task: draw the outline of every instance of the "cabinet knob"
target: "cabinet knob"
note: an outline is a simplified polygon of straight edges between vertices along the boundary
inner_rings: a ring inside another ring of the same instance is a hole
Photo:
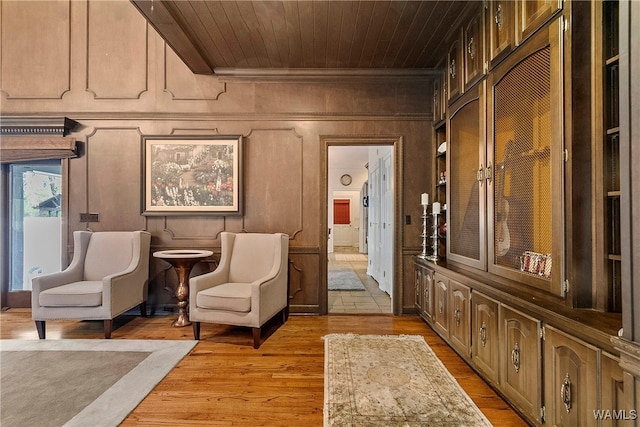
[[[461,317],[461,310],[458,308],[457,307],[454,313],[454,317],[456,322],[457,327],[458,326],[460,325]]]
[[[568,373],[567,372],[561,386],[560,395],[561,399],[565,406],[567,413],[569,413],[571,409],[572,405],[572,394],[571,392],[572,384]]]
[[[519,374],[520,364],[520,351],[519,344],[520,343],[516,342],[513,349],[512,348],[511,356],[511,360],[514,367],[515,372]]]
[[[468,43],[467,48],[467,52],[468,52],[471,59],[474,59],[475,55],[475,46],[474,39],[475,38],[471,37]]]
[[[452,79],[455,79],[456,75],[455,64],[455,59],[452,59],[449,68],[449,72]]]

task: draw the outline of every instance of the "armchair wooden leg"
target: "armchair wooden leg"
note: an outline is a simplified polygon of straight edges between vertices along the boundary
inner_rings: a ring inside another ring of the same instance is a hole
[[[193,331],[195,340],[199,340],[200,338],[200,322],[192,322]]]
[[[260,347],[261,329],[262,328],[252,328],[253,330],[253,336],[254,346],[253,344],[254,349],[258,349]]]
[[[108,319],[104,320],[104,331],[105,339],[110,339],[111,337],[112,329],[113,325],[113,321],[111,319]]]
[[[144,301],[139,305],[141,316],[142,317],[147,317],[147,312],[146,301]]]
[[[46,335],[46,328],[45,321],[35,321],[36,327],[38,333],[39,339],[45,339]]]

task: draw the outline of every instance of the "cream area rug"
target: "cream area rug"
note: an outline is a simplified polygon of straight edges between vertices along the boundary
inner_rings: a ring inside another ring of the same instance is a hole
[[[388,336],[341,334],[332,334],[325,336],[325,385],[324,426],[352,426],[383,427],[406,426],[467,426],[471,427],[492,426],[436,356],[421,336]]]
[[[193,349],[198,341],[132,340],[78,340],[0,340],[0,423],[3,427],[18,426],[89,426],[96,427],[117,426],[173,368],[184,357]]]
[[[353,270],[348,268],[330,268],[328,271],[328,290],[363,291],[366,289],[365,288],[362,282]]]

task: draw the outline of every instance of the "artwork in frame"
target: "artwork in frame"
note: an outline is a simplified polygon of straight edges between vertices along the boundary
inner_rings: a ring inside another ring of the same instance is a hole
[[[143,136],[142,141],[144,181],[143,186],[142,215],[221,214],[241,214],[242,198],[242,135],[214,136],[175,136]]]

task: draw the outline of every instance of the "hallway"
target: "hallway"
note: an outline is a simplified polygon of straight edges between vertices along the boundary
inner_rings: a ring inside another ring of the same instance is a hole
[[[364,290],[345,291],[343,290],[328,290],[328,308],[329,314],[343,313],[376,314],[392,314],[391,300],[390,296],[379,288],[378,284],[374,279],[367,275],[367,255],[359,253],[356,247],[334,247],[335,252],[328,254],[328,269],[347,268],[352,269],[358,277],[364,286]]]

